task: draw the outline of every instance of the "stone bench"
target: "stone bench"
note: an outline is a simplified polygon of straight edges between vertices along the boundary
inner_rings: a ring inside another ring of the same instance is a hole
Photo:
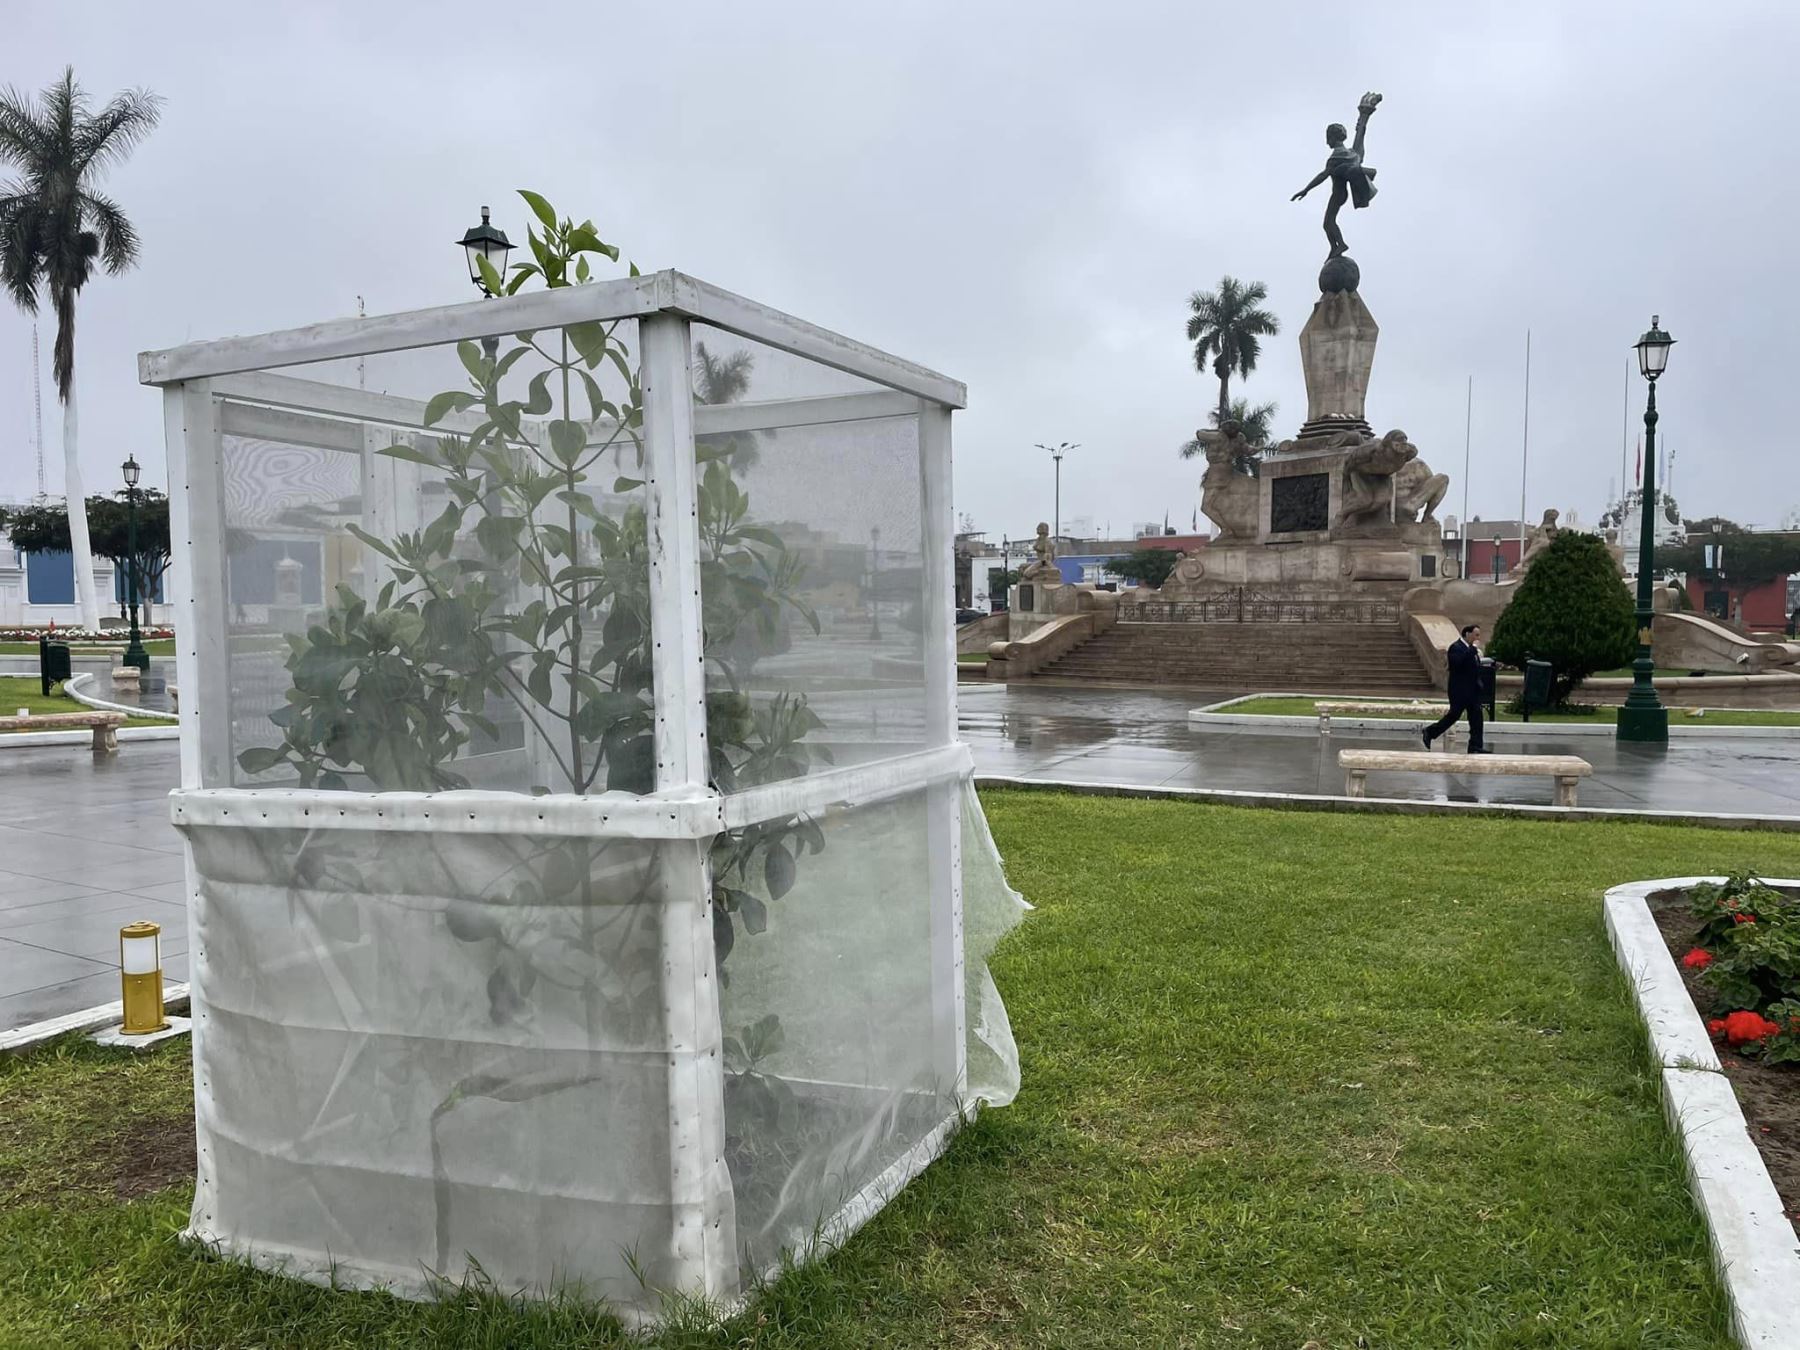
[[[1319,718],[1319,733],[1330,734],[1330,718],[1335,715],[1361,715],[1404,714],[1398,720],[1413,717],[1434,721],[1448,712],[1448,703],[1406,703],[1359,701],[1319,701],[1314,705]]]
[[[1555,805],[1575,807],[1578,779],[1592,775],[1592,765],[1575,755],[1472,755],[1451,757],[1424,751],[1340,750],[1338,763],[1346,772],[1346,796],[1359,799],[1366,795],[1366,778],[1370,771],[1437,773],[1447,772],[1507,776],[1549,776],[1555,780]]]
[[[114,753],[117,748],[116,730],[126,719],[125,714],[103,711],[91,712],[0,716],[0,732],[54,731],[81,728],[91,728],[93,733],[93,749],[95,753]]]

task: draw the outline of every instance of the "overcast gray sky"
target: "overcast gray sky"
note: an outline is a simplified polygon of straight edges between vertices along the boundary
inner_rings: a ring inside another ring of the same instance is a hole
[[[1282,436],[1306,415],[1295,338],[1316,296],[1323,191],[1297,206],[1287,200],[1324,162],[1323,125],[1351,119],[1365,88],[1386,95],[1368,136],[1381,195],[1344,224],[1381,337],[1368,404],[1378,430],[1401,426],[1453,484],[1445,510],[1462,515],[1465,380],[1475,380],[1470,514],[1511,517],[1519,510],[1525,329],[1533,329],[1528,511],[1574,507],[1591,523],[1619,473],[1627,350],[1656,310],[1679,341],[1660,396],[1683,511],[1773,525],[1800,502],[1791,405],[1800,337],[1788,293],[1796,273],[1792,71],[1800,51],[1800,8],[1790,3],[1239,5],[653,3],[170,4],[87,7],[9,0],[0,80],[36,90],[71,63],[94,96],[143,85],[167,97],[163,125],[106,184],[142,230],[144,263],[124,278],[99,277],[81,297],[78,348],[84,466],[90,490],[110,489],[128,451],[162,481],[159,397],[135,384],[138,350],[349,315],[361,293],[372,313],[460,301],[471,294],[454,241],[486,202],[518,240],[528,216],[511,189],[531,186],[574,215],[589,215],[645,269],[676,267],[967,381],[971,404],[956,422],[957,507],[998,538],[1051,514],[1051,467],[1033,441],[1081,441],[1064,466],[1063,513],[1123,532],[1140,520],[1191,521],[1200,469],[1174,453],[1216,399],[1215,381],[1195,374],[1183,331],[1186,295],[1228,274],[1265,281],[1282,324],[1246,392],[1279,403]],[[29,319],[0,307],[0,499],[33,491]],[[44,418],[51,492],[61,487],[59,418],[52,398]],[[1632,439],[1641,425],[1642,381],[1631,379]]]

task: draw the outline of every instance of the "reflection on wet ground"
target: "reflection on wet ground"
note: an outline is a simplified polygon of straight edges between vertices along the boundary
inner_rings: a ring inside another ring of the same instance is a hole
[[[1418,749],[1415,728],[1402,722],[1393,732],[1316,734],[1256,728],[1189,728],[1187,712],[1246,691],[1165,691],[1022,685],[988,687],[965,684],[959,688],[961,735],[972,747],[978,773],[1056,780],[1342,796],[1343,778],[1335,751],[1349,744],[1361,748]],[[1620,744],[1611,738],[1546,732],[1507,737],[1507,752],[1580,755],[1595,771],[1580,787],[1581,806],[1800,816],[1800,739],[1680,739],[1665,747]],[[1372,796],[1546,805],[1552,797],[1549,779],[1457,776],[1451,752],[1444,775],[1378,775],[1369,784]]]

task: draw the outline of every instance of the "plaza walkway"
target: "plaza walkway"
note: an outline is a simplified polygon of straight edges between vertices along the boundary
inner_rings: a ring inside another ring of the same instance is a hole
[[[144,917],[163,923],[166,977],[185,980],[187,943],[180,843],[168,820],[167,792],[178,782],[177,745],[171,741],[123,743],[117,756],[98,760],[78,748],[0,750],[0,1031],[118,998],[117,931],[123,923]],[[1393,734],[1284,735],[1260,729],[1189,729],[1188,709],[1231,696],[1114,689],[965,687],[960,690],[961,727],[980,773],[1052,780],[1332,795],[1343,791],[1334,751],[1343,746],[1412,748],[1415,744],[1405,724]],[[1610,737],[1562,737],[1551,731],[1505,741],[1506,749],[1580,754],[1596,768],[1580,791],[1583,806],[1653,810],[1727,812],[1800,817],[1800,740],[1679,740],[1665,749],[1617,745]],[[1375,788],[1382,796],[1544,804],[1550,793],[1543,780],[1462,778],[1388,775]]]

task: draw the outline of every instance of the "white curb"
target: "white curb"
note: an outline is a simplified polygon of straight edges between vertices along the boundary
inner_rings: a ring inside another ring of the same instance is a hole
[[[1228,711],[1235,706],[1266,698],[1309,698],[1333,701],[1381,701],[1375,698],[1352,700],[1345,695],[1268,692],[1241,696],[1188,711],[1187,720],[1190,727],[1252,727],[1286,733],[1319,734],[1317,715],[1247,713]],[[1484,719],[1484,735],[1510,737],[1514,735],[1592,737],[1616,737],[1616,727],[1608,724]],[[1670,738],[1800,740],[1800,726],[1711,725],[1671,719]],[[1331,731],[1386,732],[1398,734],[1415,731],[1427,718],[1386,718],[1373,715],[1332,715]],[[1753,710],[1707,709],[1711,712],[1749,711]]]
[[[162,720],[172,723],[179,723],[179,714],[143,708],[137,706],[104,700],[84,692],[84,686],[96,678],[93,673],[89,672],[71,676],[64,684],[65,691],[78,702],[102,711],[117,711],[136,717]]]
[[[116,1001],[20,1027],[0,1033],[0,1055],[26,1050],[71,1032],[89,1031],[123,1020],[123,1002]],[[173,982],[166,985],[164,991],[164,1013],[186,1012],[189,1001],[189,984],[182,982]]]
[[[1605,921],[1620,967],[1628,979],[1661,1070],[1665,1110],[1681,1142],[1694,1196],[1709,1230],[1715,1263],[1731,1304],[1734,1334],[1746,1350],[1789,1350],[1800,1345],[1800,1309],[1794,1298],[1800,1287],[1800,1242],[1749,1131],[1731,1085],[1721,1070],[1703,1024],[1649,910],[1648,894],[1721,879],[1688,877],[1656,880],[1615,887],[1605,892]],[[1769,878],[1771,885],[1800,888],[1800,882]]]

